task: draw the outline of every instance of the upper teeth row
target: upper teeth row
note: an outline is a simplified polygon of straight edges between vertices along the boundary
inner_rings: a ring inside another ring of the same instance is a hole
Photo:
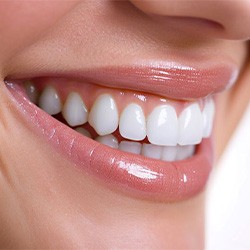
[[[108,94],[103,94],[98,97],[89,111],[81,97],[77,92],[70,92],[63,106],[57,91],[53,87],[47,86],[43,91],[39,99],[39,106],[48,113],[52,115],[62,112],[62,115],[70,126],[78,126],[88,122],[100,136],[111,134],[119,127],[120,134],[125,138],[136,141],[142,140],[147,136],[150,143],[163,146],[190,145],[199,144],[204,136],[205,139],[210,136],[212,128],[215,108],[212,98],[206,100],[202,112],[198,103],[192,103],[188,106],[177,116],[175,108],[168,104],[161,105],[154,108],[152,112],[146,117],[141,106],[135,103],[131,103],[124,109],[120,115],[114,98]]]

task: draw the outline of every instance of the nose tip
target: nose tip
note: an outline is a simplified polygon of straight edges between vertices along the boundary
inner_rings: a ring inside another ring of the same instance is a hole
[[[196,31],[200,33],[204,32],[206,36],[212,36],[218,38],[222,38],[234,40],[245,40],[250,39],[250,0],[236,0],[222,1],[200,0],[192,1],[194,0],[147,0],[143,1],[139,0],[131,0],[132,3],[139,9],[150,16],[170,17],[172,18],[186,20],[197,20],[196,24],[200,23],[200,29],[196,27]],[[215,24],[217,25],[210,25],[210,29],[202,29],[205,23]],[[217,29],[220,25],[221,29]],[[199,22],[202,20],[205,22]]]

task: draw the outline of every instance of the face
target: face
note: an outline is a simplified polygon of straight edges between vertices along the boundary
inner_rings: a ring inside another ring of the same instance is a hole
[[[1,100],[0,117],[0,135],[1,139],[0,156],[0,245],[4,247],[59,248],[193,248],[203,248],[204,240],[203,230],[204,222],[203,202],[205,186],[212,168],[222,152],[248,102],[250,90],[249,83],[250,73],[248,55],[248,41],[250,37],[249,18],[250,1],[174,1],[121,1],[97,0],[93,1],[1,1],[0,6],[0,96]]]

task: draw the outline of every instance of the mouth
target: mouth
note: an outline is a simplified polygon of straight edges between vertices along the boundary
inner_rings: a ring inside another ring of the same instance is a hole
[[[203,190],[212,168],[213,156],[211,137],[214,119],[215,107],[213,94],[231,85],[234,73],[227,68],[223,70],[196,71],[185,68],[169,69],[164,71],[160,68],[141,69],[136,68],[113,70],[107,69],[97,72],[85,72],[84,77],[75,74],[55,75],[24,78],[16,80],[6,80],[6,85],[10,91],[24,121],[30,127],[51,146],[70,161],[84,173],[88,174],[98,181],[102,181],[106,187],[137,198],[168,202],[179,201],[192,197]],[[141,85],[134,88],[127,80],[136,79]],[[178,87],[188,71],[189,77],[182,88]],[[162,92],[159,85],[169,84]],[[208,79],[213,79],[213,84],[207,85]],[[120,76],[115,78],[118,71]],[[197,82],[202,83],[198,88]],[[147,81],[140,81],[143,77]]]

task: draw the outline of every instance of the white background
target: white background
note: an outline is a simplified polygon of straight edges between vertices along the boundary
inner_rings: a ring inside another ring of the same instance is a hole
[[[206,210],[206,250],[231,250],[246,249],[250,250],[250,104],[248,109],[230,142],[218,165],[212,174],[208,187]]]

